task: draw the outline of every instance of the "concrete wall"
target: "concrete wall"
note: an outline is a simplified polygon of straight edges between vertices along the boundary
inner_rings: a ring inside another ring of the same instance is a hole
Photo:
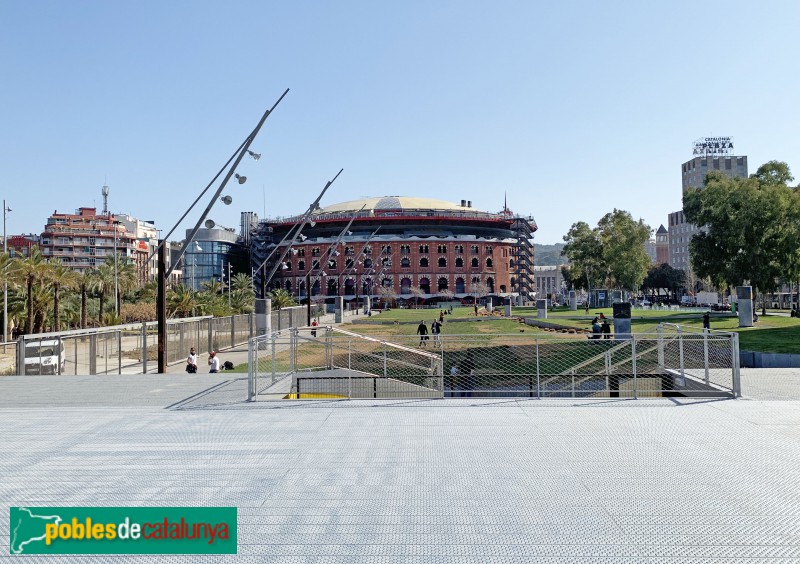
[[[742,350],[740,353],[740,363],[741,367],[754,368],[800,368],[800,354],[763,353],[763,352],[746,351]]]

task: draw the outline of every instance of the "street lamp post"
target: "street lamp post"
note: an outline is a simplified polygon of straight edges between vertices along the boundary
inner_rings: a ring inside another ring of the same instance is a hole
[[[7,305],[8,301],[8,285],[7,281],[4,281],[4,292],[3,325],[3,341],[8,342],[8,325],[7,321],[8,311]],[[3,251],[7,256],[8,250],[7,245],[6,226],[7,212],[13,211],[7,206],[5,200],[3,200]]]
[[[114,230],[114,288],[115,310],[115,315],[118,316],[119,314],[119,305],[118,278],[118,271],[117,248],[117,221],[113,219],[112,223]]]

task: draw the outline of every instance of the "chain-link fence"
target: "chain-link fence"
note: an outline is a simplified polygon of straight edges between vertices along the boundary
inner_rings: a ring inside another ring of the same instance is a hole
[[[712,331],[699,332],[665,324],[652,333],[631,335],[626,339],[588,339],[582,335],[559,334],[521,335],[444,335],[426,339],[413,336],[369,337],[331,328],[304,328],[265,335],[250,341],[250,379],[249,398],[317,398],[528,397],[547,398],[570,397],[662,397],[666,396],[725,397],[739,396],[738,338],[735,334]]]

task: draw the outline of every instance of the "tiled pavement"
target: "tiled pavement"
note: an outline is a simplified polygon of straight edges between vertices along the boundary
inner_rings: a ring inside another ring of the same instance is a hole
[[[239,554],[235,556],[109,557],[84,561],[143,562],[608,562],[800,562],[800,395],[793,395],[800,373],[745,373],[743,388],[748,398],[736,400],[509,400],[311,401],[243,403],[244,381],[222,375],[61,378],[0,378],[0,545],[9,546],[8,505],[236,505],[239,509]],[[780,401],[756,399],[774,375],[781,376]],[[81,561],[67,556],[57,562]]]

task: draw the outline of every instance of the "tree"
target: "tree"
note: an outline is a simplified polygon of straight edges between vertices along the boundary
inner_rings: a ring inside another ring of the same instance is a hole
[[[20,285],[25,287],[26,293],[26,318],[25,333],[29,334],[33,332],[34,324],[34,285],[40,283],[44,275],[47,268],[46,262],[38,246],[33,246],[30,250],[29,256],[15,261],[14,270],[12,276]]]
[[[182,285],[178,285],[167,292],[167,303],[168,315],[171,317],[187,317],[192,315],[197,306],[195,292],[186,286]]]
[[[602,251],[602,245],[597,230],[593,230],[586,222],[581,221],[574,224],[563,238],[566,244],[561,253],[570,260],[570,279],[575,288],[585,288],[589,290],[593,287],[601,286],[605,282],[607,270],[603,264]]]
[[[78,283],[78,277],[75,271],[65,265],[58,259],[54,259],[49,262],[43,278],[51,286],[53,293],[53,331],[57,332],[60,331],[60,291],[63,289],[68,290],[77,287]]]
[[[684,270],[676,269],[665,263],[658,265],[652,265],[642,283],[642,290],[651,290],[651,295],[655,294],[657,291],[664,290],[674,299],[677,291],[685,285],[686,281]]]
[[[716,171],[705,176],[705,188],[688,191],[684,196],[684,212],[687,220],[696,225],[704,226],[704,230],[694,236],[690,244],[691,263],[699,277],[708,277],[718,288],[727,285],[737,286],[749,282],[759,293],[774,291],[782,279],[791,279],[797,267],[795,261],[797,237],[798,200],[796,192],[784,183],[793,179],[785,164],[772,161],[758,169],[757,173],[748,179],[730,178]]]
[[[114,288],[114,267],[113,260],[106,260],[96,269],[91,272],[90,279],[91,281],[90,288],[99,294],[99,306],[98,319],[101,325],[103,324],[105,304],[105,297]]]
[[[294,306],[298,304],[288,291],[284,289],[277,289],[270,292],[269,295],[272,300],[272,307],[277,310],[287,307]]]
[[[80,294],[80,318],[79,325],[81,329],[86,328],[87,320],[87,293],[92,284],[91,271],[83,270],[76,273],[76,284]]]
[[[779,161],[772,160],[760,166],[757,170],[755,174],[751,176],[757,180],[761,186],[776,185],[787,185],[794,180],[789,167],[786,163]]]
[[[570,281],[578,288],[578,280],[582,277],[586,278],[587,287],[597,287],[604,284],[621,289],[635,290],[640,287],[651,261],[644,246],[651,233],[650,227],[641,221],[635,221],[629,212],[615,209],[601,218],[596,228],[592,229],[584,222],[575,222],[564,239],[566,243],[563,252],[571,261]]]
[[[424,298],[426,294],[421,288],[417,287],[411,287],[409,290],[414,297],[415,305],[418,307],[421,302]]]

